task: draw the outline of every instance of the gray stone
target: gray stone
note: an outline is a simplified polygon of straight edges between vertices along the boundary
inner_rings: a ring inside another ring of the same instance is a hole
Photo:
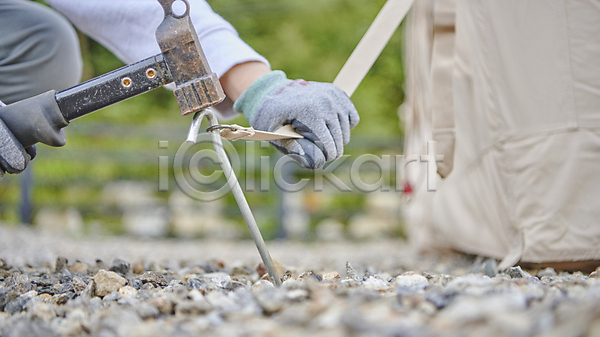
[[[156,318],[160,315],[160,311],[156,307],[149,304],[145,302],[140,303],[132,306],[133,309],[138,315],[141,318],[145,320],[151,318]]]
[[[388,290],[392,288],[392,285],[388,282],[382,279],[377,275],[373,276],[374,275],[367,277],[367,279],[363,281],[362,286],[367,290],[383,291]]]
[[[103,297],[103,300],[108,302],[109,301],[116,301],[120,299],[121,298],[121,294],[117,291],[115,291]]]
[[[309,298],[309,294],[307,290],[303,289],[294,289],[287,292],[286,295],[287,298],[293,301],[301,301],[305,300]]]
[[[153,283],[149,282],[144,284],[140,290],[154,290],[161,287],[158,287],[153,284]]]
[[[299,279],[302,280],[310,278],[319,282],[320,282],[323,280],[321,276],[317,274],[312,271],[308,271],[299,275]]]
[[[127,262],[118,258],[115,258],[112,263],[112,266],[110,267],[110,271],[113,271],[124,276],[128,274],[131,270],[131,264]]]
[[[255,284],[252,289],[252,293],[260,306],[266,314],[272,314],[278,312],[283,308],[287,301],[286,297],[286,293],[280,289],[276,289],[270,282],[264,281],[260,281],[265,283]]]
[[[0,311],[3,311],[6,305],[10,302],[16,299],[19,295],[17,292],[11,289],[6,288],[2,287],[1,289],[0,287]]]
[[[73,278],[73,277],[70,272],[66,269],[65,269],[61,275],[59,277],[59,282],[62,284],[71,283]]]
[[[9,270],[13,267],[12,266],[8,264],[2,259],[0,259],[0,269],[5,270]]]
[[[458,294],[458,292],[452,291],[448,291],[438,286],[436,286],[429,289],[425,292],[425,299],[429,302],[433,304],[438,309],[442,309],[449,305],[454,299]],[[399,295],[400,297],[400,292]]]
[[[174,313],[176,299],[163,293],[160,296],[154,297],[148,300],[147,303],[154,306],[159,310],[161,314],[169,315]]]
[[[64,293],[75,292],[74,287],[72,283],[64,283],[60,285],[59,293]]]
[[[68,262],[67,258],[63,257],[58,257],[56,261],[55,268],[55,272],[58,273],[63,273],[68,267]]]
[[[31,280],[32,283],[42,287],[50,287],[56,285],[59,281],[60,280],[52,275],[46,274],[44,274],[39,277],[32,277]]]
[[[238,267],[233,267],[230,272],[230,276],[243,275],[251,275],[253,272],[253,270],[247,266],[236,266]]]
[[[244,288],[245,286],[243,283],[231,280],[223,282],[221,288],[229,291],[233,291],[239,288]]]
[[[74,275],[72,279],[72,287],[73,291],[77,293],[82,293],[80,292],[84,291],[87,286],[87,284],[84,280],[84,279],[77,275]]]
[[[167,288],[175,290],[176,289],[184,286],[183,282],[179,280],[173,279],[168,283]]]
[[[191,290],[194,289],[202,290],[206,290],[208,286],[208,282],[206,280],[197,278],[189,278],[186,284],[187,288]]]
[[[6,286],[11,288],[19,294],[24,294],[36,288],[29,279],[27,275],[21,274],[13,274],[13,276],[9,278],[5,282]]]
[[[362,278],[358,276],[358,275],[354,269],[349,262],[346,262],[346,267],[347,277],[352,280],[359,283],[362,282]]]
[[[81,293],[81,296],[87,298],[92,298],[96,296],[95,293],[95,284],[92,280],[91,282],[89,282]]]
[[[40,320],[44,322],[49,323],[57,316],[56,311],[53,306],[44,302],[38,301],[31,301],[27,309],[29,315],[34,319]]]
[[[207,313],[213,310],[213,306],[205,300],[196,300],[192,301],[185,301],[181,302],[176,305],[175,314],[181,316],[185,316],[189,315],[193,316],[202,315]]]
[[[38,321],[30,321],[23,319],[17,322],[8,332],[6,336],[9,337],[51,337],[59,335],[50,325],[44,322]]]
[[[142,281],[137,279],[135,281],[134,279],[132,283],[133,285],[133,289],[134,287],[137,291],[138,290],[142,289],[143,285],[144,285]]]
[[[218,272],[214,272],[216,273],[208,273],[201,276],[202,279],[204,279],[221,286],[230,281],[231,281],[231,277],[226,273]]]
[[[393,280],[393,285],[401,289],[409,289],[416,290],[423,289],[429,285],[429,281],[423,276],[416,274],[413,272],[408,272],[398,276]]]
[[[17,298],[6,304],[3,311],[9,314],[14,314],[23,311],[27,302],[31,300],[31,298],[23,296],[21,296]]]
[[[150,271],[145,273],[137,278],[139,280],[144,284],[149,283],[163,287],[168,285],[167,281],[164,276],[160,274],[157,272]]]
[[[512,278],[521,278],[525,277],[525,273],[521,268],[520,266],[515,266],[517,267],[512,267],[508,268],[505,272],[507,274]]]
[[[495,259],[488,259],[484,261],[484,273],[489,277],[495,277],[498,273],[498,268],[497,263]]]
[[[133,311],[118,307],[111,310],[105,310],[94,316],[90,325],[91,335],[96,336],[120,336],[124,334],[119,333],[125,328],[129,326],[139,324],[141,321],[140,317]]]
[[[557,274],[555,270],[553,268],[549,267],[539,271],[537,276],[541,278],[545,276],[551,276],[549,277],[557,276]]]

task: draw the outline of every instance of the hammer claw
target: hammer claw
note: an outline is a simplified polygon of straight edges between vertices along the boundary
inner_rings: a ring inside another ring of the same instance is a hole
[[[188,16],[189,12],[190,6],[187,0],[158,0],[159,2],[162,6],[165,13],[165,16],[170,16],[176,18],[182,18],[186,16]],[[172,6],[175,1],[182,1],[186,6],[186,12],[181,15],[176,15],[173,11],[173,10]]]
[[[156,38],[170,72],[176,85],[174,93],[182,114],[184,115],[196,112],[219,103],[225,99],[225,95],[216,74],[211,71],[202,49],[189,15],[189,3],[185,0],[158,0],[166,13],[163,21],[156,30]],[[181,17],[174,14],[172,6],[177,1],[183,1],[186,5],[186,11]]]

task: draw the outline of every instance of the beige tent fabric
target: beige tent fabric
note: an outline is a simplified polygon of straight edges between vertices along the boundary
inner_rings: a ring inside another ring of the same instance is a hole
[[[432,139],[431,106],[430,77],[431,57],[433,29],[433,8],[434,0],[415,0],[413,6],[406,19],[406,26],[410,28],[405,31],[405,41],[404,62],[406,77],[406,94],[404,103],[399,107],[399,115],[405,128],[404,154],[406,158],[418,157],[426,151],[426,141]],[[408,204],[404,208],[404,213],[408,235],[417,248],[435,246],[435,232],[431,231],[430,221],[429,203],[432,195],[423,191],[426,183],[425,168],[417,162],[405,165],[404,177],[413,187],[414,194]]]
[[[454,54],[454,22],[455,0],[416,0],[407,18],[405,37],[406,98],[399,110],[400,116],[405,127],[405,143],[404,154],[408,161],[427,153],[427,141],[436,140],[436,154],[445,156],[443,162],[438,163],[438,171],[442,177],[451,173],[454,150],[454,123],[452,78]],[[413,187],[411,199],[403,209],[408,226],[407,230],[412,242],[419,248],[440,246],[441,238],[431,225],[431,204],[434,193],[427,191],[427,165],[417,160],[406,165],[405,178]],[[434,177],[438,189],[442,182],[439,176]]]
[[[455,140],[455,132],[452,77],[454,64],[455,18],[455,0],[439,0],[434,3],[433,20],[433,39],[431,61],[431,107],[432,111],[433,139],[436,143],[437,149],[437,154],[445,156],[443,162],[438,163],[438,173],[443,177],[448,176],[453,168]]]
[[[458,0],[456,8],[456,31],[452,82],[455,132],[454,162],[452,169],[436,192],[423,193],[420,180],[413,180],[418,189],[407,208],[412,232],[435,232],[433,244],[449,246],[467,252],[505,259],[500,267],[507,267],[519,261],[538,262],[600,259],[600,131],[600,2],[594,1],[572,0],[568,1],[548,0],[524,1]],[[419,88],[408,83],[409,94]],[[423,124],[436,125],[435,119],[430,119]],[[432,102],[441,97],[432,91]],[[422,28],[412,24],[413,32]]]

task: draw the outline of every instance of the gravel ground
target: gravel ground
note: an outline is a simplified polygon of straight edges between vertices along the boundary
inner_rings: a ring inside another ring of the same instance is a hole
[[[282,288],[274,288],[260,263],[260,258],[252,242],[193,240],[144,240],[124,237],[78,238],[38,232],[30,229],[0,225],[0,336],[194,336],[202,334],[221,336],[307,336],[435,336],[439,335],[460,336],[600,336],[600,274],[558,273],[551,269],[523,271],[519,266],[498,274],[494,271],[496,261],[456,254],[416,255],[405,242],[397,240],[370,242],[269,242],[268,246],[284,281]]]

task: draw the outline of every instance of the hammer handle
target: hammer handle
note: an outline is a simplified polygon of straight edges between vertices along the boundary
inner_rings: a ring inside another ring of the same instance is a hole
[[[55,97],[60,110],[66,121],[70,121],[113,104],[157,88],[168,83],[173,82],[173,78],[167,66],[162,53],[149,58],[113,71],[80,84],[71,88],[56,93]]]

